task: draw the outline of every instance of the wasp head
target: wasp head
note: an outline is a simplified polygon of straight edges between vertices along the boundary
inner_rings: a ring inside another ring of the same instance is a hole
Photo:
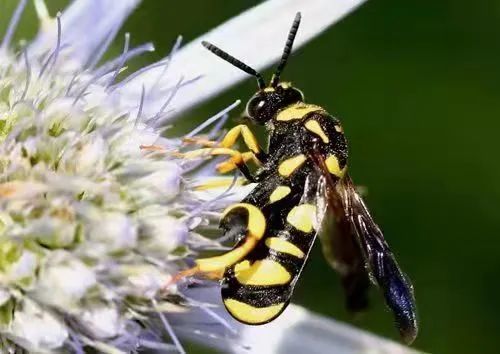
[[[251,67],[212,44],[204,41],[202,43],[206,48],[219,57],[252,76],[256,77],[259,88],[259,90],[248,102],[246,108],[247,117],[258,124],[263,124],[270,120],[279,110],[284,108],[291,104],[305,100],[302,93],[287,82],[280,82],[280,76],[286,64],[291,52],[293,44],[301,19],[301,14],[297,13],[288,35],[281,59],[269,84],[266,84],[261,74]]]
[[[274,116],[279,110],[283,109],[292,104],[304,101],[304,97],[301,91],[292,86],[287,82],[281,82],[275,87],[267,87],[254,94],[247,104],[246,109],[246,116],[254,122],[258,124],[264,124]]]

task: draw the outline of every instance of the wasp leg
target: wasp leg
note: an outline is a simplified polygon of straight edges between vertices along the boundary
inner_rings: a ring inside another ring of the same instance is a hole
[[[243,124],[241,124],[234,127],[227,132],[222,141],[218,142],[209,140],[202,138],[188,138],[184,139],[184,142],[191,143],[196,143],[204,146],[211,147],[217,147],[230,148],[234,146],[239,136],[242,136],[245,144],[248,148],[254,155],[256,160],[260,162],[264,162],[267,157],[267,155],[262,149],[259,145],[257,140],[255,136],[248,126]]]
[[[166,152],[169,151],[163,147],[159,145],[154,145],[154,144],[152,145],[140,145],[140,149],[142,150],[149,151]]]
[[[246,180],[244,178],[240,177],[237,178],[235,182],[233,178],[227,177],[223,177],[222,179],[220,178],[206,179],[201,183],[194,186],[194,190],[199,191],[208,190],[212,189],[217,188],[229,187],[234,184],[240,186],[244,185],[246,184]]]
[[[225,173],[237,168],[246,162],[252,159],[256,161],[255,155],[251,152],[242,153],[234,149],[219,147],[198,149],[186,152],[172,151],[167,151],[164,147],[157,145],[141,145],[140,149],[145,151],[168,152],[173,156],[190,159],[207,156],[230,155],[231,158],[219,164],[217,167],[220,173]]]
[[[220,144],[218,141],[210,140],[203,137],[196,136],[192,137],[186,137],[181,140],[185,144],[194,144],[203,146],[208,147],[214,147]]]
[[[220,279],[225,269],[235,264],[244,258],[249,252],[253,250],[259,241],[264,235],[266,227],[266,220],[263,214],[256,206],[246,203],[238,203],[227,208],[224,212],[221,221],[221,227],[224,231],[226,235],[230,234],[241,239],[233,249],[219,256],[198,259],[195,261],[196,265],[191,268],[178,273],[167,285],[174,283],[185,277],[200,274],[206,275]]]
[[[222,162],[217,165],[217,170],[221,173],[226,173],[231,171],[237,168],[243,163],[245,163],[251,160],[256,161],[254,153],[249,151],[250,152],[244,152],[239,154],[242,156],[235,155],[228,159]]]
[[[172,285],[177,283],[181,280],[187,277],[193,276],[198,274],[203,273],[204,278],[217,281],[222,279],[224,275],[224,271],[223,269],[215,271],[209,272],[203,272],[196,266],[182,271],[173,276],[165,285],[164,283],[163,289],[165,289]]]
[[[215,156],[222,155],[228,155],[232,157],[236,162],[243,158],[241,156],[241,152],[234,149],[218,147],[212,148],[203,148],[185,152],[181,153],[182,152],[175,152],[175,155],[183,158],[190,159],[201,157]]]
[[[232,128],[225,136],[221,142],[222,147],[230,147],[234,145],[240,135],[242,136],[245,144],[255,155],[259,155],[262,151],[261,147],[259,145],[255,136],[248,126],[243,124],[241,124]]]
[[[221,173],[226,173],[238,168],[245,178],[251,182],[256,182],[255,176],[251,173],[246,164],[246,162],[252,160],[256,165],[260,166],[261,164],[259,160],[258,160],[253,152],[249,151],[247,152],[241,153],[242,160],[233,159],[233,157],[217,165],[217,170]]]
[[[231,157],[217,166],[218,172],[223,173],[228,172],[236,168],[238,168],[247,179],[251,182],[257,181],[246,165],[245,162],[251,159],[255,156],[253,152],[248,152],[242,153],[236,150],[228,148],[216,148],[204,148],[186,152],[182,153],[177,152],[173,155],[185,158],[193,158],[207,156],[228,155],[232,156]]]

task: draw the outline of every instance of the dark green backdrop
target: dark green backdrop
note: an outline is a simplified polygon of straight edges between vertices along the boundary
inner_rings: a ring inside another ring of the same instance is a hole
[[[296,53],[286,71],[285,78],[290,79],[306,93],[308,101],[324,106],[342,120],[351,145],[350,171],[357,183],[369,187],[368,203],[404,269],[411,277],[415,286],[422,330],[415,344],[416,348],[435,353],[492,353],[498,351],[497,337],[500,330],[498,301],[500,266],[500,167],[497,155],[500,147],[500,1],[484,1],[386,0],[369,2],[356,12]],[[168,51],[177,34],[184,34],[186,42],[258,1],[161,1],[146,0],[125,25],[135,44],[151,40],[156,44],[157,53],[141,59],[143,64],[159,58]],[[352,321],[344,309],[338,280],[316,249],[298,287],[295,301],[308,308],[343,321]],[[248,81],[184,117],[182,123],[191,127],[237,98],[246,99],[255,89],[254,80]],[[372,310],[356,321],[357,326],[396,339],[396,332],[378,294],[374,293]],[[6,15],[15,4],[15,0],[0,0],[0,29],[4,32]],[[22,32],[17,38],[34,34],[33,10],[26,13]],[[50,0],[52,14],[67,2]],[[116,54],[121,50],[118,44],[113,50]]]

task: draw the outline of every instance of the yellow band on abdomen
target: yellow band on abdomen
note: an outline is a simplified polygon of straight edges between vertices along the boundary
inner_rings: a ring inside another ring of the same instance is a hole
[[[224,304],[229,313],[238,320],[245,323],[252,324],[260,324],[265,323],[270,321],[280,314],[283,309],[285,305],[284,303],[273,305],[266,307],[259,308],[233,299],[225,299]]]
[[[236,278],[240,284],[247,285],[256,285],[261,286],[280,285],[287,284],[291,279],[291,275],[284,266],[274,260],[265,259],[261,260],[257,260],[251,264],[247,259],[235,265],[234,272]]]
[[[305,253],[296,246],[290,242],[280,238],[276,237],[270,237],[265,239],[265,245],[269,248],[276,251],[292,255],[298,258],[304,258]]]

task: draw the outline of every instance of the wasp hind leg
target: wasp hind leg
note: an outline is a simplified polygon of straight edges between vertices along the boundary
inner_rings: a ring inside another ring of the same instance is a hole
[[[221,279],[225,270],[240,261],[251,251],[255,248],[258,242],[264,235],[266,227],[266,220],[260,209],[251,204],[245,203],[239,203],[231,206],[226,209],[223,214],[220,225],[224,232],[225,236],[238,239],[236,246],[230,251],[218,256],[198,259],[195,262],[196,266],[178,273],[167,285],[174,283],[186,277],[200,274],[212,279]]]

